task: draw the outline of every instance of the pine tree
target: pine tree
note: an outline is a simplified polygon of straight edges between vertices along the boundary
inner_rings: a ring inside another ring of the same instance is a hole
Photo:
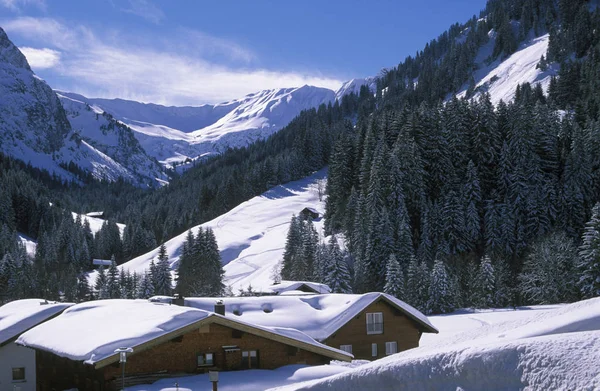
[[[106,299],[110,298],[108,287],[108,282],[106,274],[104,270],[104,266],[100,264],[96,278],[94,287],[97,293],[99,299]]]
[[[519,277],[521,293],[530,304],[549,304],[575,300],[577,296],[574,289],[575,283],[573,272],[577,257],[577,251],[571,239],[563,232],[555,232],[539,240],[533,245],[530,253],[523,266],[523,271]]]
[[[111,258],[111,264],[108,270],[106,278],[106,285],[108,293],[108,297],[112,299],[120,298],[121,294],[120,286],[119,281],[119,270],[116,263],[114,255]]]
[[[351,293],[351,277],[347,263],[339,247],[336,239],[333,234],[330,239],[330,243],[328,247],[328,258],[329,264],[326,269],[326,273],[324,283],[330,287],[332,293]]]
[[[579,254],[580,260],[578,267],[580,277],[577,283],[583,297],[588,298],[600,296],[600,203],[597,203],[592,210],[592,216],[586,225],[585,230],[582,236],[582,243],[579,249]]]
[[[384,292],[393,296],[400,299],[405,299],[404,288],[404,278],[402,270],[400,265],[394,254],[391,254],[388,260],[386,274],[386,280],[384,288]]]
[[[430,277],[429,279],[430,270],[425,261],[418,262],[414,257],[410,262],[408,267],[407,274],[406,295],[408,303],[414,307],[422,311],[426,311],[429,300],[429,295]]]
[[[429,290],[428,313],[444,313],[451,312],[454,308],[453,298],[457,295],[452,291],[452,287],[451,280],[445,265],[442,261],[438,259],[434,263],[431,275]]]
[[[476,298],[475,305],[480,308],[489,308],[495,306],[495,292],[496,286],[495,271],[490,258],[486,254],[481,261],[476,278],[476,292],[475,296]]]
[[[84,273],[80,273],[77,279],[76,300],[77,302],[81,302],[90,300],[90,294],[91,296],[90,288],[88,282],[87,277]]]

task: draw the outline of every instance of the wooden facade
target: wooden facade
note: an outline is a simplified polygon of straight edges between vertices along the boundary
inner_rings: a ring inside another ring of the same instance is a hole
[[[208,323],[156,345],[129,356],[125,367],[126,385],[144,384],[168,377],[204,373],[210,370],[236,370],[256,368],[263,369],[274,369],[284,365],[295,364],[319,365],[328,363],[332,358],[322,354],[304,349],[269,338],[267,334],[259,335],[225,325],[216,323]],[[44,351],[37,351],[37,373],[38,391],[46,391],[76,388],[82,391],[112,391],[120,388],[121,370],[120,364],[116,361],[101,367],[90,365],[60,357]]]
[[[384,300],[380,299],[372,303],[329,337],[322,343],[340,350],[343,345],[351,345],[351,352],[356,359],[374,360],[386,356],[386,343],[396,343],[396,351],[399,352],[417,347],[423,331],[418,324],[404,313]],[[368,333],[366,316],[370,313],[382,313],[383,321],[381,333],[377,332]],[[375,349],[373,344],[377,345]]]

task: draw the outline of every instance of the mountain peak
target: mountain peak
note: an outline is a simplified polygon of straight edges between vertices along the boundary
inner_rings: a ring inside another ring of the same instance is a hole
[[[25,69],[28,71],[32,71],[25,57],[21,51],[11,42],[4,30],[0,26],[0,62],[10,64],[15,67]]]

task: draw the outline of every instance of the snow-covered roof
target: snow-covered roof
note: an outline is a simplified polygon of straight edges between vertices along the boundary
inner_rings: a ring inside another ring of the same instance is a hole
[[[56,303],[50,302],[40,299],[26,299],[22,300],[17,300],[6,304],[0,307],[0,346],[1,346],[11,341],[27,330],[56,315],[73,304],[69,303]]]
[[[324,284],[307,281],[291,281],[283,280],[278,284],[274,284],[268,287],[265,291],[268,292],[272,291],[273,293],[280,294],[284,292],[297,291],[304,285],[318,293],[330,293],[331,289],[328,285]],[[305,293],[304,291],[299,293]]]
[[[97,259],[93,259],[93,265],[100,266],[100,265],[105,266],[111,266],[112,262],[111,260]]]
[[[84,214],[89,217],[93,217],[102,218],[104,216],[104,212],[102,211],[93,211],[95,212],[91,212]]]
[[[225,304],[226,316],[245,321],[250,323],[273,327],[283,327],[294,328],[319,341],[325,340],[367,307],[378,300],[384,300],[402,312],[417,323],[423,331],[437,333],[438,331],[422,313],[404,302],[384,293],[373,292],[360,295],[356,294],[329,294],[306,296],[272,296],[250,297],[232,297],[219,299]],[[212,310],[217,299],[213,298],[185,298],[186,306],[207,310]]]
[[[104,366],[118,359],[113,351],[120,347],[131,347],[135,350],[141,345],[146,346],[161,337],[170,336],[175,337],[189,331],[191,327],[199,327],[206,323],[220,323],[249,332],[261,333],[267,337],[274,339],[278,336],[286,343],[305,348],[333,358],[350,360],[352,356],[333,348],[320,344],[307,335],[297,330],[281,327],[258,326],[239,319],[222,317],[213,313],[211,308],[206,310],[141,300],[129,300],[117,299],[88,302],[75,305],[59,316],[28,331],[18,338],[17,344],[46,351],[77,361]]]

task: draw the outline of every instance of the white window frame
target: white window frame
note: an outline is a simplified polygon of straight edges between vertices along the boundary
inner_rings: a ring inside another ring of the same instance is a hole
[[[398,352],[397,346],[397,342],[395,341],[390,341],[392,342],[387,342],[385,343],[386,355],[390,355],[394,354]]]
[[[341,350],[348,353],[352,354],[352,345],[340,345],[340,350]]]
[[[366,313],[366,317],[367,333],[368,335],[377,334],[383,334],[383,312],[376,312],[374,313]]]
[[[377,343],[372,343],[371,349],[372,357],[378,357],[378,347]]]

